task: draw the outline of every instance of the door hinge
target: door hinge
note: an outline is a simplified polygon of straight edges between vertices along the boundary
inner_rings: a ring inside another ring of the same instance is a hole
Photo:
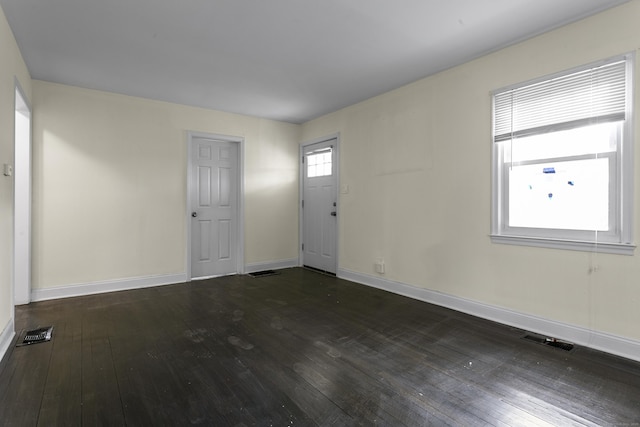
[[[301,160],[302,160],[302,164],[306,163],[305,162],[305,157],[303,156]]]
[[[302,251],[304,251],[304,242],[302,245]]]
[[[301,207],[304,208],[304,200],[302,200],[301,203]]]

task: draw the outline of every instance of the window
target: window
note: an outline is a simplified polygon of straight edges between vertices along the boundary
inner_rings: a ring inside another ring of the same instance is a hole
[[[628,55],[542,79],[493,92],[493,132],[492,241],[502,243],[632,254],[635,247],[632,243],[632,175],[633,158],[631,93],[633,55]]]
[[[307,177],[311,178],[315,177],[330,176],[332,175],[332,149],[331,147],[307,153]]]

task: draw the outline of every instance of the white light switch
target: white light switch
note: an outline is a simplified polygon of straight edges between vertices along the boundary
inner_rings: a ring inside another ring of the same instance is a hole
[[[9,164],[5,163],[4,166],[4,175],[10,177],[8,176],[12,176],[13,172],[13,167]]]

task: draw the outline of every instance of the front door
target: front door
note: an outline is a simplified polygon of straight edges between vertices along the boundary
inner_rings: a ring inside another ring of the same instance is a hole
[[[238,143],[230,141],[212,139],[201,137],[191,137],[191,157],[189,186],[191,205],[190,213],[191,217],[191,278],[196,279],[238,273],[238,267],[238,150]]]
[[[302,204],[303,236],[302,241],[303,265],[335,274],[337,269],[336,253],[337,249],[337,183],[336,174],[337,170],[336,159],[337,139],[322,142],[303,146],[303,189]]]

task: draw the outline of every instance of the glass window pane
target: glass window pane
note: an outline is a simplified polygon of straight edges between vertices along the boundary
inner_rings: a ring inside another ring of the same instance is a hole
[[[504,142],[504,156],[505,162],[518,162],[541,159],[548,159],[588,154],[612,152],[617,151],[617,134],[621,123],[606,123],[568,130],[535,135]]]
[[[332,151],[315,154],[307,155],[307,176],[309,177],[328,176],[332,175]]]
[[[607,231],[609,227],[609,158],[554,162],[522,166],[515,166],[509,170],[509,227],[515,227]]]

